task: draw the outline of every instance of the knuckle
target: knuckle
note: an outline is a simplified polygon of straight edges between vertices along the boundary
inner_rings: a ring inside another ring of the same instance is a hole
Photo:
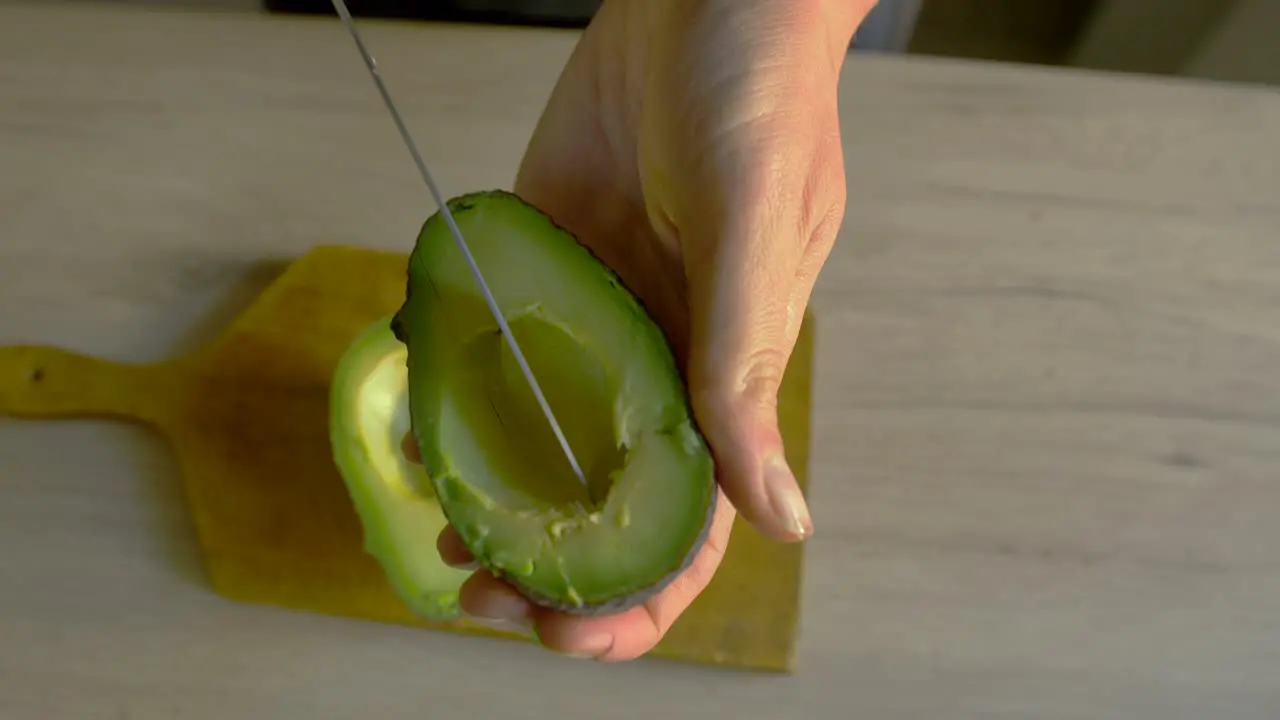
[[[783,379],[789,354],[782,348],[773,344],[751,350],[746,357],[742,373],[738,383],[737,394],[754,410],[772,409],[777,404],[777,395]]]

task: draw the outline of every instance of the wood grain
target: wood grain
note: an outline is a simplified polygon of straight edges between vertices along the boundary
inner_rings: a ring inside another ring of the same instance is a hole
[[[166,446],[117,423],[0,422],[0,718],[418,718],[434,713],[499,718],[841,718],[1271,720],[1280,715],[1280,525],[1280,98],[1272,90],[990,64],[853,55],[844,71],[840,98],[850,199],[841,237],[817,287],[811,494],[818,532],[805,548],[803,619],[794,676],[765,678],[645,661],[616,667],[580,663],[534,647],[224,602],[192,570],[199,558]],[[401,251],[432,206],[337,23],[133,9],[3,5],[0,24],[0,344],[49,344],[121,362],[158,362],[206,341],[227,323],[262,286],[252,270],[262,257],[294,258],[319,241]],[[454,190],[508,186],[528,135],[576,36],[568,33],[368,23],[365,34],[442,184]]]

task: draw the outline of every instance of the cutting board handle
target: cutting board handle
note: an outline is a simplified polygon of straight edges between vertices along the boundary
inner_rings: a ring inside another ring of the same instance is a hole
[[[78,417],[83,418],[119,418],[155,423],[161,418],[164,399],[169,394],[159,391],[169,368],[165,365],[134,365],[101,359],[50,346],[0,346],[0,415],[28,418]]]

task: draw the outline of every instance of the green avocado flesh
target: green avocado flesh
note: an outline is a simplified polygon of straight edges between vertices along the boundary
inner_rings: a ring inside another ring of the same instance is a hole
[[[407,392],[406,348],[391,332],[390,317],[368,326],[352,343],[339,361],[330,392],[330,432],[334,459],[364,529],[365,550],[379,562],[398,596],[416,613],[432,620],[445,621],[459,617],[458,590],[470,573],[446,566],[435,551],[437,534],[448,524],[422,466],[408,462],[401,451],[402,441],[410,426]]]
[[[579,614],[619,612],[646,600],[687,567],[707,536],[717,497],[712,456],[691,414],[686,389],[666,337],[616,275],[540,211],[510,192],[490,191],[456,197],[448,206],[588,480],[586,487],[575,476],[484,299],[481,289],[439,212],[424,223],[409,263],[406,300],[391,322],[395,335],[407,348],[409,406],[413,433],[442,511],[479,562],[543,607]],[[403,521],[431,526],[385,534],[401,544],[398,557],[436,556],[434,540],[421,539],[439,526],[405,513]]]

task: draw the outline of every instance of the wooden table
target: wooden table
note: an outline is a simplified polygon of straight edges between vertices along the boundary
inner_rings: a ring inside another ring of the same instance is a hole
[[[8,720],[82,718],[734,718],[1266,718],[1280,717],[1280,308],[1280,98],[1272,91],[930,59],[857,56],[848,63],[841,90],[851,197],[843,234],[813,300],[819,316],[813,502],[818,532],[808,548],[802,646],[795,676],[765,677],[648,661],[607,667],[557,657],[539,648],[229,603],[206,589],[168,453],[147,433],[115,424],[0,421],[0,716]],[[404,249],[430,205],[348,40],[333,21],[47,3],[0,6],[0,343],[50,343],[122,360],[159,359],[207,338],[258,285],[244,270],[264,256],[301,253],[320,241]],[[571,32],[368,25],[365,31],[442,181],[456,191],[509,184],[527,136],[575,37]]]

